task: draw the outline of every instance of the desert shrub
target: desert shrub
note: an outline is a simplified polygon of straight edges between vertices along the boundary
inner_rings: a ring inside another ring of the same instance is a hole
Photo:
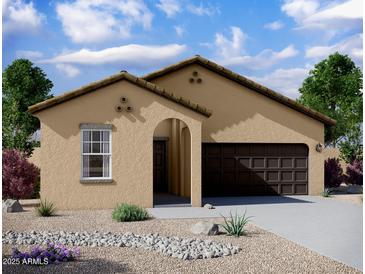
[[[42,201],[41,199],[40,204],[37,208],[36,206],[36,212],[38,216],[47,217],[53,216],[55,214],[55,210],[56,210],[52,202],[47,202],[46,200]]]
[[[67,248],[60,243],[52,244],[54,243],[47,243],[47,248],[42,248],[38,246],[34,246],[29,252],[20,252],[17,247],[13,248],[12,258],[19,259],[21,264],[26,264],[29,259],[33,259],[39,264],[45,264],[65,262],[69,261],[73,261],[80,256],[80,252],[79,248],[75,248],[71,249]]]
[[[2,154],[3,163],[2,164],[2,191],[3,189],[2,198],[5,199],[9,198],[16,199],[22,199],[31,197],[34,191],[34,186],[36,182],[39,177],[39,169],[33,164],[29,162],[24,154],[17,150],[13,149],[9,150],[4,150]]]
[[[350,184],[364,185],[363,184],[363,169],[362,160],[355,159],[352,163],[347,166],[346,171],[347,179],[346,177],[346,182]]]
[[[331,190],[327,188],[325,188],[323,192],[321,194],[323,197],[330,198],[332,197],[331,192]]]
[[[343,170],[339,162],[339,158],[328,158],[325,162],[325,186],[326,188],[337,187],[345,180],[345,178],[343,174]]]
[[[221,225],[227,233],[227,234],[238,237],[242,235],[246,235],[246,231],[245,227],[249,221],[251,217],[247,217],[246,214],[246,210],[243,215],[244,216],[239,216],[236,211],[236,213],[234,217],[230,211],[230,218],[227,218],[223,217],[225,223]]]
[[[145,220],[149,218],[148,212],[143,208],[135,205],[124,203],[122,203],[116,207],[112,213],[112,218],[117,221],[119,222],[123,222],[140,221]]]

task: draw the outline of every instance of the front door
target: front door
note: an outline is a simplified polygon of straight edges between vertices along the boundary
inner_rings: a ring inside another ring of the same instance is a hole
[[[154,142],[153,140],[153,188],[154,192],[168,192],[167,175],[167,153],[166,141],[155,140]]]

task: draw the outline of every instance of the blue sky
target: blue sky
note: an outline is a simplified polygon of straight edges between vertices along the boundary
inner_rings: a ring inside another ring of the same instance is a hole
[[[196,54],[201,55],[292,98],[298,98],[297,90],[314,64],[336,51],[349,55],[362,68],[362,0],[321,1],[317,0],[244,0],[240,1],[146,0],[103,0],[49,1],[5,0],[3,4],[3,69],[17,58],[27,58],[43,69],[54,84],[53,93],[57,95],[93,81],[98,80],[122,70],[126,70],[139,76]]]

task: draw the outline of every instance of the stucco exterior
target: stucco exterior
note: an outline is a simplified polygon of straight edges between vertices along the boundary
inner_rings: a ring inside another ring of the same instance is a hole
[[[316,151],[316,144],[324,142],[324,124],[333,125],[335,121],[257,84],[231,72],[200,57],[195,57],[181,67],[175,67],[162,73],[158,72],[152,77],[139,78],[123,72],[63,95],[32,106],[30,110],[41,121],[41,148],[37,161],[41,167],[41,198],[54,202],[58,209],[78,209],[111,208],[122,202],[132,203],[145,207],[153,207],[153,140],[168,140],[167,146],[168,184],[169,193],[191,198],[191,206],[201,206],[202,198],[202,143],[240,143],[305,144],[308,148],[308,195],[317,195],[324,190],[324,159],[327,154]],[[86,124],[112,125],[111,181],[81,182],[81,135],[80,126]],[[126,97],[129,105],[133,108],[132,112],[118,112],[115,108],[121,97]]]
[[[324,124],[308,116],[271,99],[230,80],[197,64],[193,64],[150,81],[178,95],[189,98],[198,104],[202,104],[212,111],[212,116],[202,122],[202,142],[261,143],[300,143],[305,144],[309,147],[308,164],[308,191],[310,195],[317,195],[323,191],[324,181],[324,156],[315,149],[316,144],[324,142]],[[189,79],[193,77],[193,72],[198,72],[198,77],[202,79],[202,83],[191,83]]]
[[[41,120],[41,176],[42,180],[41,193],[41,198],[51,201],[60,209],[112,208],[123,201],[147,207],[153,207],[152,162],[153,157],[152,146],[155,129],[161,121],[171,118],[179,119],[187,125],[191,134],[191,202],[193,206],[201,206],[201,124],[205,117],[191,110],[145,90],[138,86],[125,80],[116,83],[39,112],[35,115]],[[80,182],[81,163],[80,139],[80,127],[81,123],[106,124],[112,124],[112,183],[99,182],[93,183],[86,183]],[[133,106],[133,112],[116,112],[115,107],[121,96],[127,97],[129,104]]]

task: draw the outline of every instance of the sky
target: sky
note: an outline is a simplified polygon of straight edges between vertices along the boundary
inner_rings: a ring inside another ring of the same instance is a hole
[[[3,28],[3,70],[17,58],[27,58],[43,70],[54,84],[53,94],[58,95],[124,70],[139,76],[198,54],[285,95],[294,99],[299,96],[298,89],[314,65],[336,51],[350,56],[358,66],[362,67],[363,44],[362,0],[337,0],[333,1],[305,0],[215,0],[202,1],[184,0],[85,0],[50,1],[2,0]]]

